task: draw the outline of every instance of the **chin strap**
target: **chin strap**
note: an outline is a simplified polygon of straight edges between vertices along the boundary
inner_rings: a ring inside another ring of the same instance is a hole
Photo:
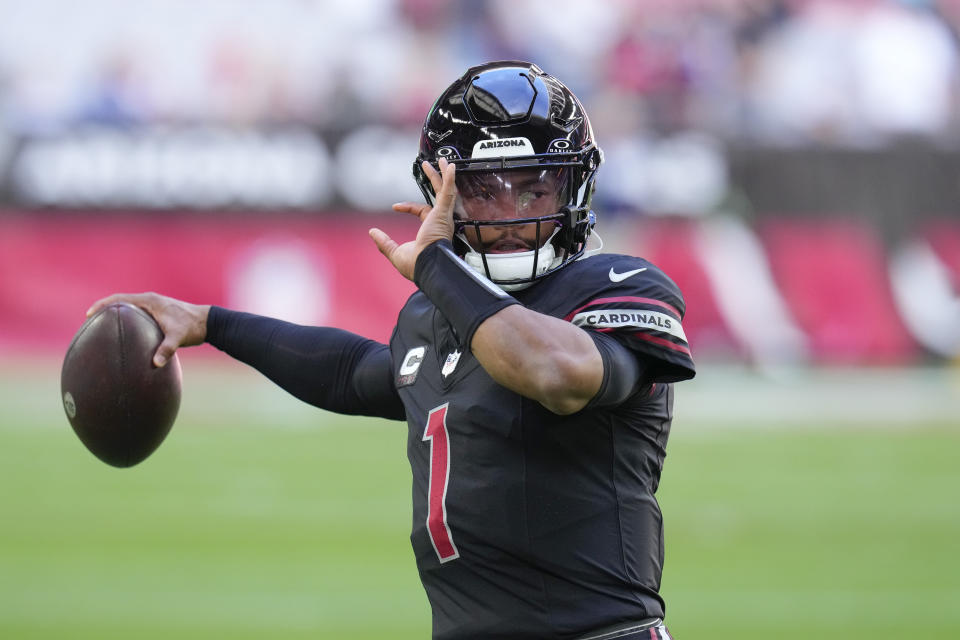
[[[598,253],[603,250],[604,243],[601,236],[594,229],[588,237],[587,242],[589,245],[590,238],[595,236],[599,244],[597,247],[590,249],[585,249],[583,253],[577,260],[581,260],[587,257],[594,255]]]

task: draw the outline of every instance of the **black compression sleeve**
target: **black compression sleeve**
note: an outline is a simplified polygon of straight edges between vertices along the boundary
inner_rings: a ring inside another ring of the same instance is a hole
[[[429,245],[420,252],[415,264],[414,280],[418,287],[430,300],[451,324],[465,348],[470,349],[474,333],[485,320],[502,309],[519,302],[495,284],[471,270],[464,261],[456,256],[449,241],[441,240]]]
[[[619,404],[628,398],[647,382],[645,378],[646,369],[635,353],[607,334],[592,331],[588,333],[597,347],[603,362],[603,379],[599,390],[586,408],[613,406]]]
[[[214,306],[210,311],[207,323],[207,342],[238,360],[252,366],[294,396],[317,407],[344,414],[375,416],[400,420],[405,418],[404,409],[393,383],[389,348],[384,344],[335,328],[302,326],[262,316],[233,311]]]

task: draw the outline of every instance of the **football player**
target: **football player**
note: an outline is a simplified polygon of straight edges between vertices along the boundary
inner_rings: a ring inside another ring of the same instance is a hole
[[[419,217],[417,238],[400,245],[379,229],[369,231],[378,248],[402,275],[419,286],[401,311],[389,346],[335,328],[305,327],[216,307],[193,305],[153,294],[111,296],[95,304],[90,313],[118,299],[137,304],[153,314],[167,335],[155,358],[161,366],[176,348],[206,341],[256,368],[299,398],[328,410],[408,421],[408,456],[413,478],[413,550],[433,614],[433,637],[439,640],[551,638],[635,639],[668,638],[660,589],[664,545],[661,514],[656,497],[672,417],[673,383],[694,377],[694,366],[682,325],[685,304],[676,285],[656,266],[638,257],[597,253],[591,199],[602,156],[581,103],[566,86],[531,63],[506,60],[471,68],[438,98],[425,119],[414,174],[427,203],[398,203],[393,209]]]

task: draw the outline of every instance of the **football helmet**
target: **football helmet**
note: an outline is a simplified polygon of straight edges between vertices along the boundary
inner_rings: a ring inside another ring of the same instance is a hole
[[[590,207],[596,173],[604,156],[595,143],[591,124],[579,100],[565,85],[530,62],[500,61],[472,67],[441,94],[429,111],[421,133],[419,153],[413,165],[414,176],[428,203],[435,204],[435,191],[421,164],[426,160],[438,169],[441,157],[456,165],[455,249],[468,265],[506,290],[522,289],[582,256],[596,219]]]

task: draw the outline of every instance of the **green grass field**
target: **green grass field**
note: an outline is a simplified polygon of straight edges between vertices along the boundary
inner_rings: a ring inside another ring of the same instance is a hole
[[[58,404],[58,363],[0,367],[0,638],[265,638],[428,639],[429,609],[418,582],[408,540],[410,499],[404,425],[321,413],[286,397],[238,365],[224,368],[185,361],[185,393],[179,421],[159,452],[138,467],[118,471],[99,462],[75,439]],[[867,430],[822,421],[797,429],[721,426],[683,419],[683,394],[678,390],[678,414],[660,492],[668,532],[664,587],[670,627],[678,639],[806,638],[819,634],[847,638],[960,638],[960,419],[917,424],[881,424]]]

